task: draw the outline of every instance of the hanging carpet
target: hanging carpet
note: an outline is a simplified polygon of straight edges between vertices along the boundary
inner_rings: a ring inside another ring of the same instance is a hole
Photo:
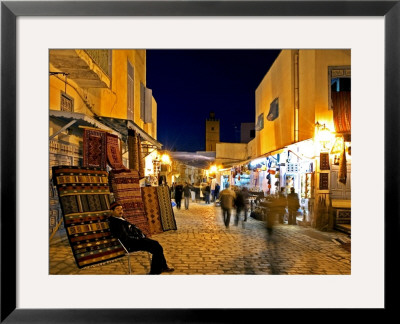
[[[163,232],[163,229],[161,224],[161,220],[159,204],[157,193],[157,187],[142,187],[142,194],[144,206],[145,213],[148,221],[149,226],[149,230],[151,234],[155,234]]]
[[[345,146],[342,152],[339,163],[338,180],[341,183],[346,184],[347,178],[347,164]]]
[[[113,169],[118,170],[128,170],[123,164],[121,150],[119,144],[119,140],[118,136],[110,134],[107,134],[107,159],[109,164]]]
[[[107,133],[103,131],[99,131],[95,130],[85,129],[83,136],[83,167],[96,167],[101,169],[105,169],[107,160],[106,157],[106,151]]]
[[[128,141],[129,161],[129,169],[139,171],[139,161],[138,148],[136,132],[134,130],[128,129]]]
[[[111,170],[109,173],[110,180],[115,200],[122,205],[124,212],[124,217],[131,223],[137,226],[142,232],[148,236],[150,236],[149,226],[144,209],[139,179],[138,171],[130,170],[126,171],[118,170]]]
[[[84,168],[69,166],[56,166],[52,169],[54,183],[57,187],[60,204],[63,213],[64,223],[70,245],[78,267],[81,268],[110,261],[125,255],[125,251],[116,238],[111,235],[107,219],[110,211],[110,194],[108,184],[108,173],[104,170],[93,168]]]
[[[140,179],[144,178],[144,161],[142,153],[141,145],[141,141],[140,136],[141,135],[137,134],[137,138],[138,152],[138,158],[139,164],[138,168],[139,174]]]
[[[172,207],[169,188],[168,186],[160,186],[158,187],[157,188],[157,194],[159,202],[160,211],[161,217],[161,223],[164,231],[172,230],[176,230],[177,228],[173,210]]]
[[[138,171],[139,177],[140,179],[144,178],[144,168],[145,162],[143,158],[141,146],[141,142],[140,135],[133,130],[129,129],[128,130],[128,140],[129,162],[129,168],[132,170]]]

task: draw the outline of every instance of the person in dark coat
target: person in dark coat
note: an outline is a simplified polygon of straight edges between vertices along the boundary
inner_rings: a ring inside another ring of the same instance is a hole
[[[222,190],[220,194],[220,198],[222,214],[225,226],[228,228],[230,224],[231,211],[234,207],[234,205],[236,197],[236,193],[232,190],[229,188],[229,184],[227,183],[224,190]]]
[[[114,203],[110,206],[112,214],[108,219],[111,233],[120,240],[125,247],[129,252],[140,251],[146,251],[152,254],[151,268],[149,274],[160,274],[164,272],[171,272],[175,270],[168,267],[163,251],[163,249],[159,242],[148,238],[146,236],[140,229],[123,218],[123,208],[121,204]]]
[[[183,191],[183,186],[181,184],[177,184],[175,187],[175,200],[177,207],[178,210],[182,209],[181,208],[181,203]]]
[[[204,193],[205,195],[205,202],[206,204],[210,204],[210,197],[211,189],[209,185],[207,183],[207,187],[206,185]]]
[[[213,198],[214,202],[219,198],[220,186],[218,183],[216,183],[214,192],[214,196]]]
[[[297,211],[299,208],[300,207],[298,194],[294,192],[296,191],[295,190],[292,186],[290,194],[287,197],[287,202],[289,214],[288,223],[290,225],[296,225],[297,223],[296,219]]]
[[[285,189],[286,188],[282,187],[281,190],[278,195],[278,200],[277,207],[278,205],[277,211],[279,223],[283,224],[284,223],[285,213],[286,215],[287,200],[285,194]]]
[[[235,223],[234,221],[235,226],[238,226],[240,215],[244,210],[245,206],[245,203],[244,196],[241,190],[237,190],[236,193],[236,197],[234,201],[234,204],[236,208]]]

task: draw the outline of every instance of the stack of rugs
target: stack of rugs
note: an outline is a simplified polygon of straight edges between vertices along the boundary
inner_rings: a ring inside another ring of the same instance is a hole
[[[124,217],[130,222],[139,228],[148,236],[170,230],[176,230],[177,228],[175,219],[172,207],[169,189],[167,186],[159,187],[140,187],[138,172],[133,170],[127,171],[121,171],[110,170],[110,181],[115,200],[122,205],[124,212]]]
[[[83,168],[71,166],[56,166],[52,169],[54,183],[57,187],[59,200],[63,214],[64,224],[70,245],[78,267],[82,268],[93,265],[107,262],[116,259],[125,255],[125,251],[116,238],[111,234],[107,219],[109,214],[110,204],[110,193],[108,183],[108,174],[105,170],[94,168]]]

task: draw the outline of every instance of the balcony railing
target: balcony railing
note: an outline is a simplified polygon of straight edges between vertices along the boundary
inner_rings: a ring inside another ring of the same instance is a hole
[[[86,52],[93,60],[103,71],[109,78],[111,76],[110,69],[110,63],[109,65],[111,53],[110,55],[110,50],[106,49],[85,49]]]
[[[81,88],[109,88],[111,84],[111,77],[109,60],[111,55],[109,50],[94,50],[72,49],[52,49],[50,52],[50,62],[53,66],[53,67],[66,74],[69,80],[74,80]]]

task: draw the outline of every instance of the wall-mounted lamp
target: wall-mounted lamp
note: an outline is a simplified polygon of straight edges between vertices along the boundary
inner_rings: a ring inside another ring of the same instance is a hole
[[[316,139],[322,146],[322,150],[329,150],[328,145],[329,144],[330,144],[333,139],[333,135],[330,131],[326,126],[325,124],[320,124],[318,121],[315,125],[317,129],[316,138]]]

